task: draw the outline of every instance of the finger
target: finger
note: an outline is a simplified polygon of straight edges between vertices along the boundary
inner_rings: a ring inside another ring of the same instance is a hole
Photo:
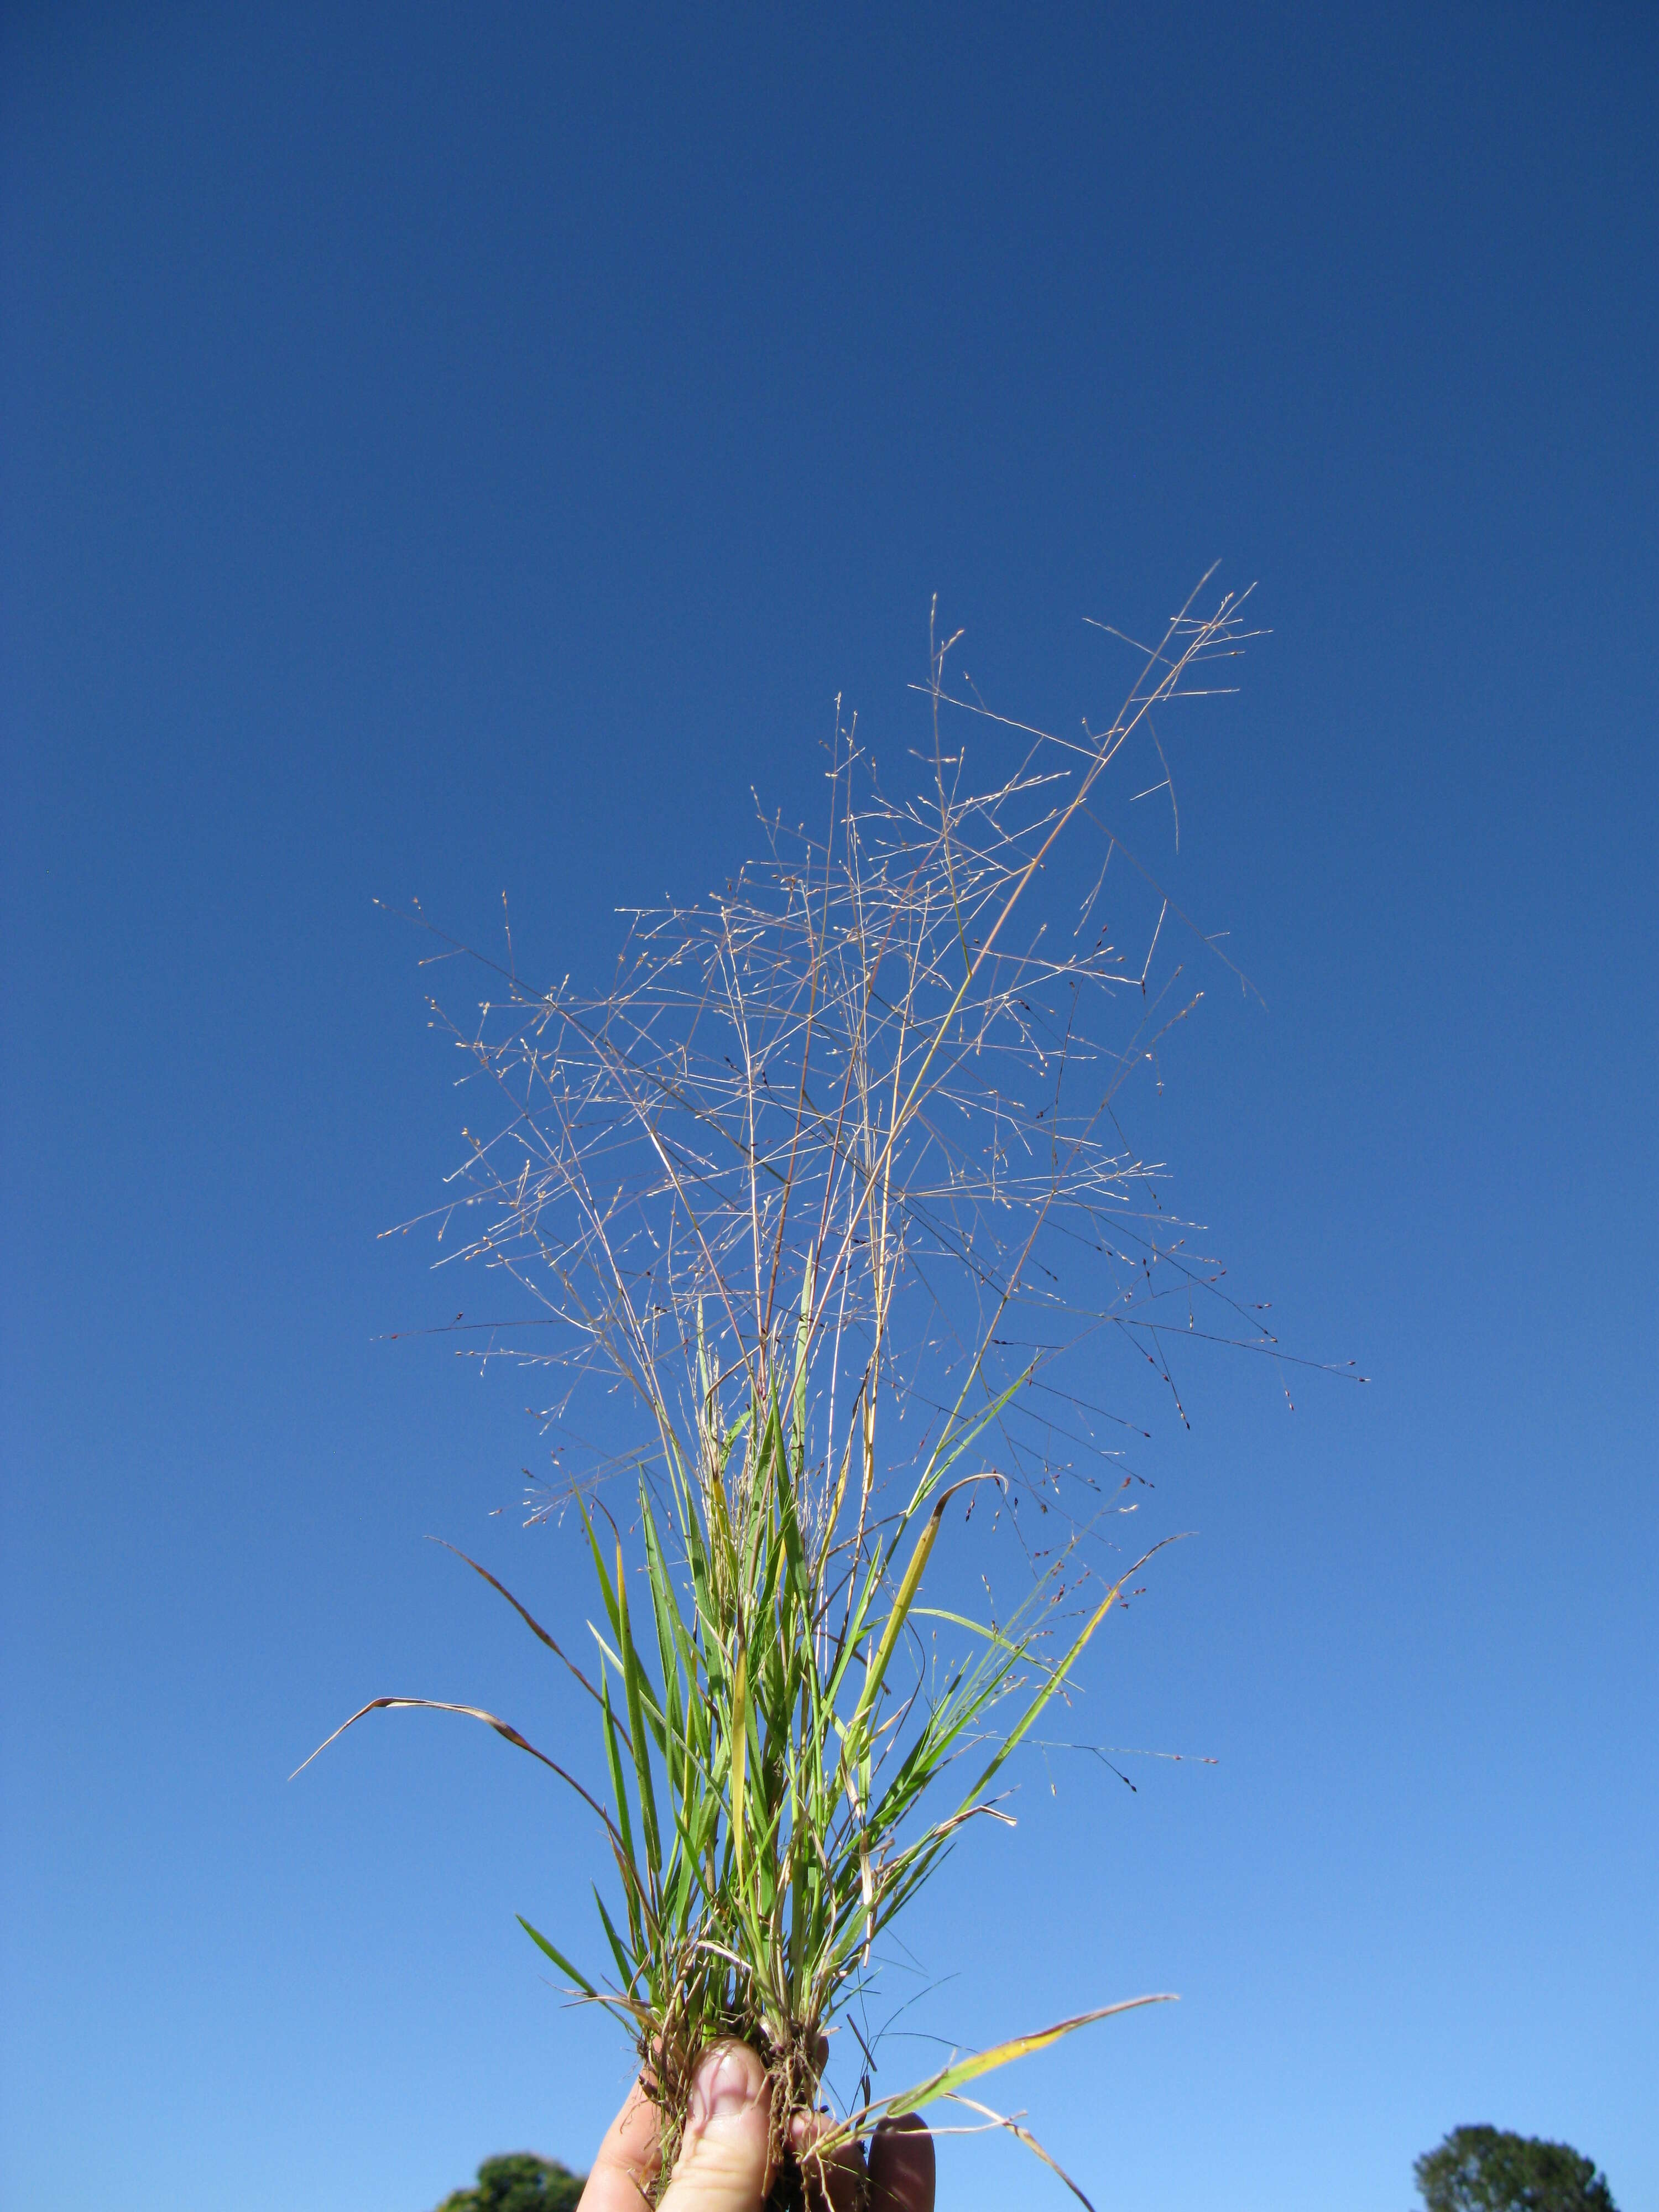
[[[790,2125],[790,2146],[806,2180],[809,2204],[817,2212],[861,2212],[865,2203],[863,2185],[865,2168],[862,2148],[856,2141],[844,2144],[824,2159],[815,2154],[814,2145],[834,2124],[828,2118],[799,2112]]]
[[[919,2116],[912,2113],[894,2120],[884,2120],[878,2127],[869,2151],[870,2195],[868,2212],[933,2212],[936,2169],[933,2140]]]
[[[636,2083],[605,2134],[580,2202],[580,2212],[639,2212],[650,2203],[650,2192],[660,2166],[659,2112]]]
[[[693,2082],[690,2104],[672,2180],[659,2212],[761,2212],[771,2178],[769,2084],[759,2056],[742,2042],[726,2042],[711,2046],[700,2060]]]

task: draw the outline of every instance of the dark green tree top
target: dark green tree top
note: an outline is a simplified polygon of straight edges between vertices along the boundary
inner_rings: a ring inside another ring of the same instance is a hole
[[[1596,2172],[1594,2162],[1569,2147],[1478,2124],[1454,2129],[1437,2148],[1416,2160],[1413,2172],[1428,2212],[1617,2212],[1605,2176]]]
[[[476,2185],[450,2194],[438,2209],[438,2212],[574,2212],[586,2179],[559,2164],[526,2152],[487,2159],[478,2168]]]

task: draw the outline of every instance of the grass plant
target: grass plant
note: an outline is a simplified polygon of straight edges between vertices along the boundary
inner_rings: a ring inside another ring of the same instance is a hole
[[[748,2040],[770,2070],[782,2204],[807,2189],[784,2144],[791,2117],[824,2106],[827,2039],[848,2027],[857,2078],[817,2147],[828,2157],[881,2120],[951,2100],[1043,2153],[1027,2130],[965,2094],[981,2075],[1152,1996],[1106,2004],[878,2090],[875,2039],[860,2021],[886,1933],[974,1823],[1012,1823],[1003,1769],[1075,1686],[1079,1661],[1146,1559],[1119,1548],[1142,1480],[1125,1455],[1137,1430],[1093,1402],[1102,1342],[1125,1339],[1179,1405],[1168,1338],[1197,1334],[1200,1298],[1220,1320],[1201,1333],[1263,1348],[1273,1342],[1169,1212],[1119,1121],[1120,1093],[1192,1006],[1182,918],[1113,829],[1109,777],[1133,743],[1169,775],[1155,720],[1200,690],[1247,634],[1234,596],[1195,613],[1196,594],[1148,648],[1110,725],[1058,737],[993,714],[951,665],[956,639],[932,644],[921,793],[892,799],[838,714],[821,835],[767,823],[763,860],[693,907],[634,912],[612,988],[598,997],[528,985],[508,945],[476,1019],[442,1022],[495,1103],[436,1216],[448,1264],[499,1270],[526,1302],[522,1337],[491,1324],[481,1356],[524,1359],[550,1374],[553,1473],[532,1496],[532,1518],[568,1515],[591,1553],[598,1614],[586,1635],[552,1633],[477,1563],[593,1705],[602,1761],[582,1778],[494,1715],[461,1705],[577,1791],[605,1832],[617,1886],[596,1895],[603,1963],[579,1966],[568,1929],[524,1926],[578,2000],[611,2013],[633,2040],[661,2110],[668,2172],[698,2052],[723,2035]],[[936,1588],[941,1539],[982,1504],[980,1534],[1029,1563],[1027,1595],[1004,1619]],[[975,732],[993,766],[969,773]]]

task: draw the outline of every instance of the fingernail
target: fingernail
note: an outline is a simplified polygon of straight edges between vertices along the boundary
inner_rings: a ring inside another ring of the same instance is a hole
[[[690,2119],[698,2125],[734,2118],[754,2103],[755,2091],[749,2055],[737,2045],[728,2045],[704,2059],[694,2081],[690,2106]]]

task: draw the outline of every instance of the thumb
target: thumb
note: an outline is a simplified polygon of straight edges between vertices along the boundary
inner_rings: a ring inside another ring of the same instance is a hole
[[[770,2094],[765,2070],[757,2053],[742,2043],[732,2041],[713,2045],[702,2055],[694,2079],[689,2112],[669,2190],[663,2199],[659,2212],[762,2212],[770,2179]]]

